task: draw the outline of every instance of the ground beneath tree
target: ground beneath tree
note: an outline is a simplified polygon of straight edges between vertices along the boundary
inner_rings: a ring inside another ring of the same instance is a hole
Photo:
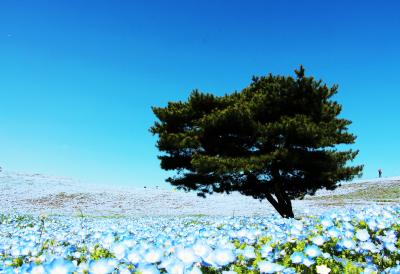
[[[129,187],[96,186],[74,181],[70,179],[46,176],[41,174],[27,174],[4,171],[0,173],[0,213],[13,213],[77,215],[82,214],[100,216],[136,216],[207,215],[220,215],[227,216],[238,215],[249,216],[276,213],[266,200],[261,202],[252,198],[243,196],[237,193],[229,195],[217,194],[204,198],[197,197],[195,193],[187,193],[159,187],[149,187],[145,188]],[[381,205],[398,204],[400,200],[400,177],[361,181],[345,184],[333,191],[322,190],[317,192],[315,196],[309,196],[302,200],[293,202],[294,212],[297,216],[310,213],[314,214],[330,208],[341,207],[346,207],[350,208],[368,206],[374,204]]]

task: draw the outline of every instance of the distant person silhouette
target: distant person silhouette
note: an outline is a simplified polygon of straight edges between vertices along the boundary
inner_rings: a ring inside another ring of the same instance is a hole
[[[380,169],[378,169],[378,174],[380,179],[382,176],[382,170]]]

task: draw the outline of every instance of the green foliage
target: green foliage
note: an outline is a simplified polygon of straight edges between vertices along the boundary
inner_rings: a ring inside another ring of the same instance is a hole
[[[359,221],[358,226],[360,229],[367,229],[368,227],[368,226],[365,221]]]
[[[215,268],[202,266],[201,268],[201,272],[203,273],[210,274],[219,274],[220,272],[216,269]]]
[[[18,258],[14,258],[12,261],[12,262],[11,266],[18,267],[22,266],[22,265],[24,262],[24,257],[16,257]]]
[[[152,107],[153,111],[158,120],[150,130],[154,134],[158,135],[157,147],[163,154],[159,156],[162,169],[178,171],[176,175],[167,179],[169,183],[187,191],[194,190],[201,196],[215,192],[227,192],[238,191],[243,194],[259,199],[267,199],[282,216],[292,217],[291,199],[302,198],[307,194],[313,194],[320,188],[335,189],[338,181],[350,180],[361,173],[362,166],[346,166],[347,162],[353,160],[359,151],[350,150],[338,151],[334,146],[345,144],[353,144],[356,137],[347,131],[351,121],[338,117],[342,106],[331,98],[337,91],[336,85],[329,88],[326,84],[304,75],[304,70],[301,66],[296,72],[296,78],[270,75],[263,77],[254,77],[252,83],[242,91],[220,96],[193,91],[186,102],[169,102],[166,107]]]
[[[44,241],[41,248],[43,250],[45,250],[56,245],[56,243],[55,239],[48,239]]]
[[[95,260],[101,259],[104,258],[114,258],[115,256],[107,249],[101,247],[97,244],[96,244],[93,251],[90,255],[90,259]]]
[[[259,238],[257,243],[256,245],[257,249],[262,247],[264,245],[268,243],[272,240],[272,237],[263,236]]]
[[[19,229],[23,229],[27,227],[33,227],[35,222],[35,219],[30,215],[18,215],[13,221]],[[4,223],[7,219],[6,216],[5,218],[4,216]]]
[[[362,272],[363,270],[363,269],[358,267],[354,265],[350,262],[346,262],[348,263],[344,266],[343,273],[346,274],[358,274]]]

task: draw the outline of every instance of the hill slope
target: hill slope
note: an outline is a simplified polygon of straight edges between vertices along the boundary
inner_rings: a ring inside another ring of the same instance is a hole
[[[0,173],[0,213],[26,213],[37,214],[44,213],[51,214],[74,215],[79,214],[108,216],[123,215],[136,216],[185,215],[203,214],[208,215],[262,215],[276,212],[266,200],[261,202],[250,197],[246,197],[236,193],[231,195],[215,194],[204,199],[199,197],[194,193],[175,192],[170,190],[152,187],[148,188],[95,186],[77,182],[67,178],[50,177],[40,174],[27,174],[4,171]],[[333,191],[320,190],[315,196],[309,196],[301,201],[294,201],[293,205],[296,215],[301,215],[310,212],[317,213],[326,209],[345,206],[350,207],[373,205],[399,204],[400,200],[400,178],[387,178],[380,180],[373,180],[344,184]]]

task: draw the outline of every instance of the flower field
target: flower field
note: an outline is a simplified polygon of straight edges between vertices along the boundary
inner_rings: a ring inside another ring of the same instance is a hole
[[[352,273],[400,273],[400,207],[370,207],[356,210],[328,211],[318,216],[310,216],[299,219],[283,219],[274,214],[264,217],[210,217],[200,216],[178,217],[118,218],[90,217],[8,215],[0,215],[0,273],[52,273],[56,274],[71,273],[167,273]]]

